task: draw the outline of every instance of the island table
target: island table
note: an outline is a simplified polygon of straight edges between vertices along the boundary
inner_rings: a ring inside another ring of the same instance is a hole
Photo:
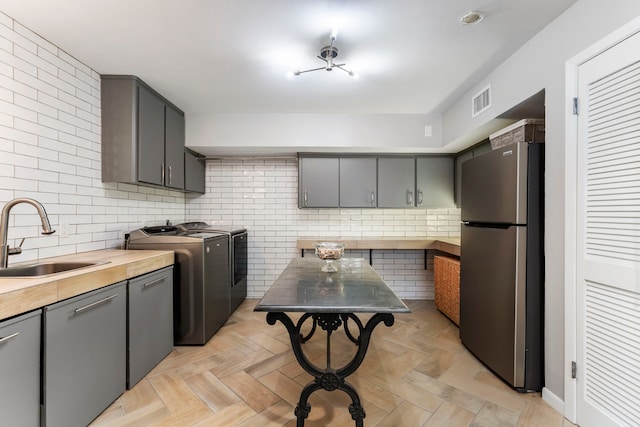
[[[348,394],[353,402],[348,409],[357,427],[362,427],[365,414],[356,389],[344,379],[355,372],[363,361],[375,327],[382,321],[388,328],[394,324],[394,313],[409,313],[409,309],[364,259],[344,258],[334,263],[339,271],[328,273],[320,270],[325,261],[310,257],[293,259],[265,294],[254,310],[267,312],[266,321],[273,326],[279,320],[288,331],[293,352],[300,366],[315,378],[302,389],[299,402],[295,410],[298,427],[303,426],[311,408],[307,401],[313,392],[322,389],[329,391],[341,390]],[[345,336],[358,347],[352,360],[340,368],[331,367],[331,333],[344,327]],[[321,368],[310,362],[303,350],[303,346],[315,333],[318,327],[326,332],[326,368]],[[365,326],[356,313],[374,313]],[[292,312],[304,313],[295,324],[287,314]],[[303,335],[302,328],[306,320],[311,322],[310,331]],[[357,328],[355,332],[351,323]]]

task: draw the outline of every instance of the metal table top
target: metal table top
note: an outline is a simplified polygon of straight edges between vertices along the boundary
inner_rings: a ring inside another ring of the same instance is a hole
[[[270,288],[255,308],[255,311],[276,312],[335,313],[408,313],[409,309],[364,259],[345,258],[333,262],[339,271],[330,273],[320,271],[325,262],[317,258],[307,257],[293,259]]]

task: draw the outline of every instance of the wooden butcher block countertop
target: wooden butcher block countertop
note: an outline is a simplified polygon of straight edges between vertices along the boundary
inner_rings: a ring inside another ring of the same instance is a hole
[[[327,241],[345,243],[345,249],[388,249],[411,250],[434,249],[458,256],[460,255],[460,238],[448,237],[421,238],[405,237],[360,238],[320,237],[316,238],[297,239],[297,249],[314,249],[314,243],[320,241]]]
[[[97,262],[97,265],[44,276],[20,277],[0,277],[0,320],[66,299],[174,264],[174,253],[170,251],[146,250],[128,250],[107,249],[53,257],[27,263],[70,262]]]

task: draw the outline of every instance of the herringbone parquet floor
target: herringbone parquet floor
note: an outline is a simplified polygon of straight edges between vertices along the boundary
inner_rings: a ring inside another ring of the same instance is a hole
[[[252,312],[257,300],[246,300],[207,345],[200,347],[178,347],[133,389],[126,392],[92,423],[91,427],[136,426],[260,427],[277,426],[295,426],[294,408],[302,388],[311,378],[298,365],[292,353],[285,328],[279,322],[270,327],[265,320],[265,313]],[[456,326],[435,309],[433,301],[406,301],[413,313],[397,315],[395,324],[390,329],[381,324],[376,328],[365,362],[348,380],[359,392],[366,414],[364,424],[368,427],[418,427],[514,426],[567,427],[572,425],[540,399],[539,393],[520,394],[513,391],[478,362],[460,343]],[[311,412],[305,425],[341,427],[355,425],[348,412],[349,398],[342,392],[317,391],[310,399]],[[332,342],[332,366],[339,366],[340,360],[347,361],[355,348],[342,333],[335,333]],[[305,347],[309,357],[319,365],[324,366],[326,334],[317,334]]]

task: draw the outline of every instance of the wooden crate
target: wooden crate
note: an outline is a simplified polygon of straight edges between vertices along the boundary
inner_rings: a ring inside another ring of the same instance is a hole
[[[490,143],[493,150],[503,147],[510,144],[522,142],[528,142],[545,143],[545,119],[524,119],[490,135]]]
[[[460,311],[460,261],[451,257],[439,256],[434,256],[434,263],[435,304],[437,309],[443,313],[457,325],[459,325]]]

